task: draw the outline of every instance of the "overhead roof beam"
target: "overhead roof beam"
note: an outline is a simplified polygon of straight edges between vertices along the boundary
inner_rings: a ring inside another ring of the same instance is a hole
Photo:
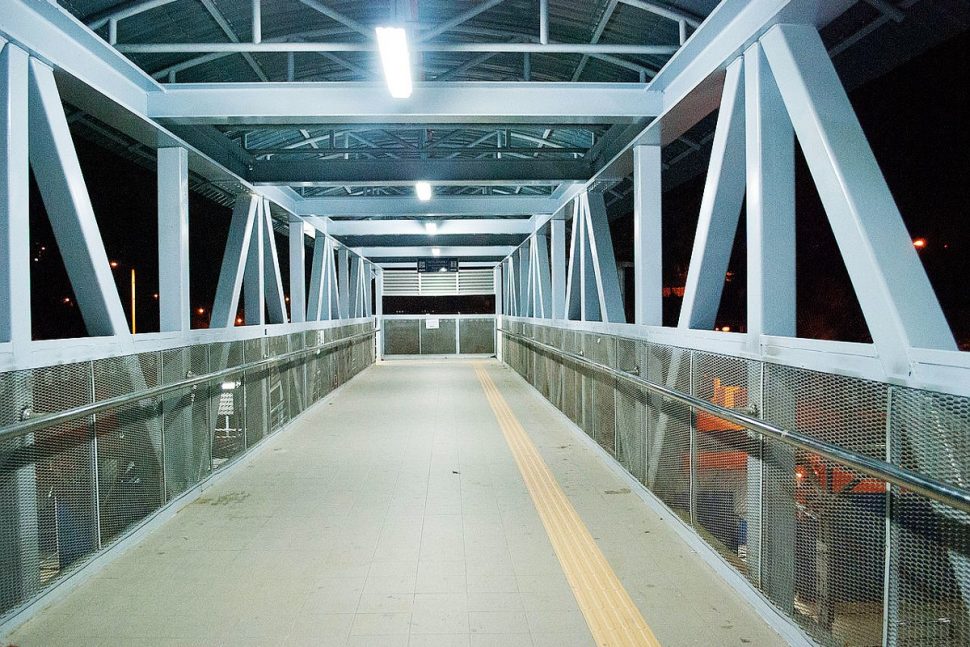
[[[457,185],[472,184],[480,186],[493,185],[531,185],[556,184],[570,180],[580,181],[588,179],[593,174],[588,162],[581,160],[457,160],[435,159],[369,160],[354,160],[322,165],[318,160],[282,160],[255,161],[248,176],[253,183],[298,186],[383,186],[406,185],[422,180],[438,184]]]
[[[415,44],[411,49],[417,52],[479,52],[512,53],[647,55],[672,55],[678,50],[678,46],[667,45],[560,43],[539,44],[535,43],[496,42],[490,43],[468,42]],[[274,42],[265,41],[258,43],[223,43],[207,42],[185,43],[126,43],[116,45],[118,51],[128,54],[197,53],[217,52],[260,53],[299,52],[378,52],[377,44],[369,42]]]
[[[558,200],[548,196],[511,196],[498,198],[491,196],[437,196],[430,201],[425,202],[413,197],[392,196],[388,197],[334,197],[302,198],[293,206],[299,215],[353,216],[366,217],[389,216],[421,216],[425,217],[458,216],[530,216],[534,214],[553,213],[557,208]]]
[[[378,219],[354,220],[331,220],[328,224],[328,232],[335,236],[375,236],[398,235],[429,235],[426,225],[432,221],[435,226],[434,236],[465,235],[485,235],[530,234],[534,231],[529,218],[499,218],[479,219],[475,218],[457,219],[443,219],[423,220],[411,218],[394,220]]]
[[[374,38],[374,31],[352,19],[316,0],[298,0],[304,5],[344,25],[352,30],[370,38]]]
[[[425,42],[441,34],[446,32],[488,10],[504,1],[505,0],[486,0],[486,1],[465,11],[451,19],[421,34],[416,40],[417,43]]]
[[[698,28],[702,20],[700,17],[683,10],[675,8],[667,4],[653,1],[637,0],[619,0],[624,4],[679,22],[684,22],[692,27]]]
[[[365,247],[353,248],[356,252],[369,259],[416,257],[430,257],[438,255],[444,257],[485,257],[500,258],[511,254],[515,247],[497,245],[493,246],[393,246]],[[437,254],[432,250],[439,250]]]
[[[619,83],[588,83],[457,82],[444,84],[419,84],[410,100],[403,102],[390,98],[383,83],[331,83],[323,84],[289,83],[177,84],[166,86],[165,91],[149,93],[149,117],[172,123],[252,124],[425,123],[533,123],[580,124],[629,123],[658,114],[663,105],[662,97],[638,85]]]

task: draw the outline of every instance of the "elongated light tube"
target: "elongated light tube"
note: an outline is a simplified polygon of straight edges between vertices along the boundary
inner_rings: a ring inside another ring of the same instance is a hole
[[[415,183],[415,191],[417,196],[420,201],[427,201],[431,199],[432,195],[432,188],[429,182],[424,181],[420,181]]]
[[[412,93],[412,82],[407,37],[405,29],[397,27],[377,27],[376,32],[381,60],[388,88],[392,97],[397,98],[409,98]]]

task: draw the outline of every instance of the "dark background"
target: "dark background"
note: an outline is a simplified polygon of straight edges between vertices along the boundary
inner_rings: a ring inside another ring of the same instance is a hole
[[[970,290],[965,286],[970,268],[970,226],[967,215],[970,137],[964,121],[970,110],[969,33],[965,32],[850,93],[850,98],[913,238],[926,238],[927,246],[919,253],[948,320],[963,350],[970,350]],[[158,287],[156,179],[154,173],[77,137],[78,155],[109,257],[119,265],[114,271],[128,313],[131,267],[137,270],[137,316],[139,332],[158,331]],[[800,156],[796,167],[798,319],[798,336],[853,341],[869,341],[867,329],[810,175]],[[31,180],[32,299],[34,336],[39,339],[85,336],[84,327],[36,186]],[[206,327],[229,225],[230,210],[194,193],[190,195],[191,297],[194,327]],[[664,285],[675,288],[684,286],[704,180],[703,174],[664,193]],[[743,213],[716,326],[745,330],[744,218]],[[469,313],[494,311],[494,298],[388,298],[385,312]],[[632,261],[632,214],[624,214],[612,223],[618,261]],[[679,297],[664,298],[664,324],[675,325],[680,306]],[[285,287],[288,282],[286,243],[276,236]],[[628,313],[632,311],[632,296],[628,290]]]

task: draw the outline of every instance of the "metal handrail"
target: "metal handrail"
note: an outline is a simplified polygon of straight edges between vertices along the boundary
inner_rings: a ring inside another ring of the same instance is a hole
[[[945,482],[905,469],[882,460],[855,453],[796,431],[788,430],[739,412],[652,382],[626,372],[592,361],[585,357],[503,329],[498,329],[502,334],[533,346],[559,355],[621,380],[629,382],[669,399],[683,403],[739,425],[762,436],[774,439],[842,464],[864,474],[914,492],[963,512],[970,513],[970,492]]]
[[[90,403],[55,413],[29,418],[7,426],[0,428],[0,442],[22,435],[128,404],[135,401],[154,398],[173,392],[178,391],[290,359],[354,343],[359,339],[375,335],[379,329],[375,329],[316,346],[293,351],[220,370],[206,375],[190,377],[171,384],[161,385],[140,391]]]

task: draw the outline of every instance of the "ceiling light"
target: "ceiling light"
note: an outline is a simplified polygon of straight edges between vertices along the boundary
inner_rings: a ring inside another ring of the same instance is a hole
[[[420,181],[415,184],[416,194],[419,200],[424,201],[430,200],[432,196],[432,187],[427,181]]]
[[[412,93],[412,83],[406,30],[399,27],[377,27],[376,32],[382,64],[388,88],[392,97],[397,98],[409,98]]]
[[[433,247],[431,251],[432,251],[432,255],[435,257],[439,257],[441,254],[441,249],[437,247]]]
[[[426,222],[425,225],[426,232],[430,235],[436,235],[438,226],[436,222]]]

